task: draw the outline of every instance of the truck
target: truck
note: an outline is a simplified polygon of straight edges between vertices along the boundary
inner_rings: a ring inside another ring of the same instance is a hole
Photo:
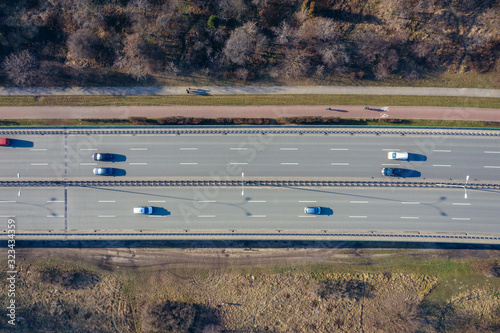
[[[6,138],[0,138],[0,146],[6,146],[10,145],[10,139]]]

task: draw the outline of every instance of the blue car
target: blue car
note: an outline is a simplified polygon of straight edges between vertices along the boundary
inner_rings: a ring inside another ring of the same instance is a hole
[[[317,215],[321,214],[321,208],[319,207],[305,207],[304,209],[304,213],[309,214],[313,214]]]

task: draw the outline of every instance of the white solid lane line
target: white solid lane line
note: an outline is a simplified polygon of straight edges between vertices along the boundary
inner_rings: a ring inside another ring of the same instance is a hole
[[[367,216],[348,216],[351,218],[367,218]]]
[[[217,216],[215,215],[198,215],[199,218],[214,218]]]
[[[348,166],[349,164],[350,163],[339,162],[337,163],[331,163],[331,165],[336,166]]]
[[[281,163],[281,165],[297,165],[300,163]]]
[[[81,166],[92,165],[97,165],[97,163],[80,163]]]
[[[368,201],[350,201],[350,203],[368,203]]]
[[[500,151],[484,151],[484,153],[491,154],[500,154]]]
[[[113,215],[98,215],[99,218],[114,218],[117,216]]]
[[[129,150],[134,151],[145,151],[149,149],[147,148],[129,148]]]
[[[469,218],[452,218],[452,220],[461,220],[468,221],[471,219]]]
[[[129,163],[129,165],[147,165],[147,163],[143,162],[133,162]]]
[[[101,200],[97,202],[102,203],[114,203],[117,201],[108,200],[110,201]]]
[[[49,164],[47,163],[30,163],[30,165],[35,166],[45,166]]]
[[[297,148],[280,148],[280,150],[285,151],[295,151],[299,149]]]
[[[401,202],[401,204],[420,204],[420,202]]]
[[[484,166],[484,168],[500,168],[500,166]]]
[[[412,217],[403,216],[399,218],[403,219],[419,219],[419,217],[413,217]]]
[[[433,164],[433,166],[440,167],[451,167],[451,165],[439,165]]]
[[[252,203],[264,203],[268,201],[258,200],[250,200],[247,202]]]
[[[180,165],[196,165],[199,163],[187,162],[181,162]]]
[[[195,147],[189,148],[191,147],[187,147],[185,148],[179,148],[179,150],[183,150],[190,151],[198,150],[198,148],[193,148]]]
[[[47,151],[47,149],[45,148],[33,148],[29,150],[33,151]]]
[[[472,204],[470,203],[452,203],[454,205],[458,205],[469,206]]]
[[[7,218],[11,217],[11,218],[16,216],[12,215],[0,215],[1,218]]]
[[[334,151],[346,151],[350,149],[346,148],[332,148],[329,150]]]
[[[433,152],[451,152],[451,150],[433,150]]]

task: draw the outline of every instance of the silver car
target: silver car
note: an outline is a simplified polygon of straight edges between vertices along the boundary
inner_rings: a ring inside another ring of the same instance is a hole
[[[113,168],[94,168],[93,171],[94,175],[112,175],[113,173]]]
[[[153,207],[135,207],[133,210],[134,214],[140,214],[149,215],[153,213]]]

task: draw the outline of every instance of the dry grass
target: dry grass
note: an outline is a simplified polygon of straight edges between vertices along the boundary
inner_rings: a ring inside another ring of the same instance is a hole
[[[432,258],[438,252],[408,251],[354,251],[349,259],[349,251],[339,250],[338,255],[324,257],[319,250],[305,251],[322,262],[309,264],[257,265],[228,265],[225,259],[241,253],[246,257],[260,255],[241,250],[164,250],[105,251],[106,264],[95,256],[95,250],[88,252],[102,268],[87,262],[59,258],[47,259],[28,259],[18,266],[17,294],[18,314],[23,317],[17,327],[26,331],[123,332],[221,332],[225,331],[248,332],[415,332],[496,332],[500,326],[500,279],[496,276],[498,263],[493,260]],[[128,268],[127,253],[141,262],[141,267]],[[456,283],[451,294],[443,291],[452,280]],[[5,302],[7,293],[1,293],[0,302]],[[291,251],[291,259],[303,252]],[[6,328],[6,318],[1,318],[0,323]],[[149,262],[145,253],[154,253]],[[267,256],[272,255],[272,250],[262,251]],[[172,265],[159,264],[173,260]],[[426,257],[417,260],[418,254]],[[240,257],[239,262],[249,262]]]

